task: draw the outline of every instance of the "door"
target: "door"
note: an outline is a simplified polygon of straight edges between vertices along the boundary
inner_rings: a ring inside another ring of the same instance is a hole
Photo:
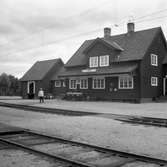
[[[33,99],[35,96],[35,82],[29,82],[28,85],[28,97],[29,99]]]

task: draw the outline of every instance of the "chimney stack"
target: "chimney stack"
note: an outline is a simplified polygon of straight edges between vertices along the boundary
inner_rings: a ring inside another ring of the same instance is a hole
[[[134,22],[129,22],[127,25],[127,32],[130,33],[135,31],[135,26]]]
[[[109,38],[111,34],[111,28],[106,27],[105,29],[104,27],[104,38]]]

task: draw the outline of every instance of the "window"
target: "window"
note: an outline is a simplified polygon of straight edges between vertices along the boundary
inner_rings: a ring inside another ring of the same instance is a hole
[[[154,54],[151,54],[151,65],[154,66],[158,66],[158,56]]]
[[[89,60],[89,67],[98,67],[98,57],[90,57]]]
[[[94,78],[93,81],[93,89],[105,89],[105,79],[103,78]]]
[[[133,89],[133,77],[131,76],[120,76],[119,79],[119,89]]]
[[[158,77],[151,77],[151,86],[158,86]]]
[[[55,87],[61,87],[61,81],[55,81]]]
[[[100,66],[109,66],[109,55],[103,55],[105,56],[100,56]]]
[[[87,89],[88,87],[88,80],[86,79],[81,79],[80,82],[80,89]]]
[[[72,89],[76,89],[76,80],[72,79],[73,80],[69,80],[69,88]]]

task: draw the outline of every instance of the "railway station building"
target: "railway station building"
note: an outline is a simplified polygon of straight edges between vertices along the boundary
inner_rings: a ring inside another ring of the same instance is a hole
[[[149,99],[153,100],[161,96],[167,95],[167,47],[165,38],[161,28],[160,27],[139,31],[135,31],[135,24],[131,22],[127,24],[127,32],[123,34],[113,35],[110,28],[104,28],[104,37],[88,40],[85,41],[59,72],[52,77],[52,91],[56,95],[66,92],[65,93],[66,98],[81,97],[82,99],[111,100],[124,100],[140,102]]]

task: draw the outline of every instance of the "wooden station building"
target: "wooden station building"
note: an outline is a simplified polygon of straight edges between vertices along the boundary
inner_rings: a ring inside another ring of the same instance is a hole
[[[135,24],[131,22],[127,24],[127,32],[119,35],[111,35],[111,28],[104,28],[104,37],[88,40],[85,41],[59,72],[52,77],[52,91],[56,95],[65,92],[66,96],[70,98],[74,96],[83,97],[87,99],[116,100],[133,100],[137,102],[140,102],[145,99],[156,99],[156,98],[167,94],[167,47],[165,38],[161,28],[160,27],[139,31],[135,31]]]

